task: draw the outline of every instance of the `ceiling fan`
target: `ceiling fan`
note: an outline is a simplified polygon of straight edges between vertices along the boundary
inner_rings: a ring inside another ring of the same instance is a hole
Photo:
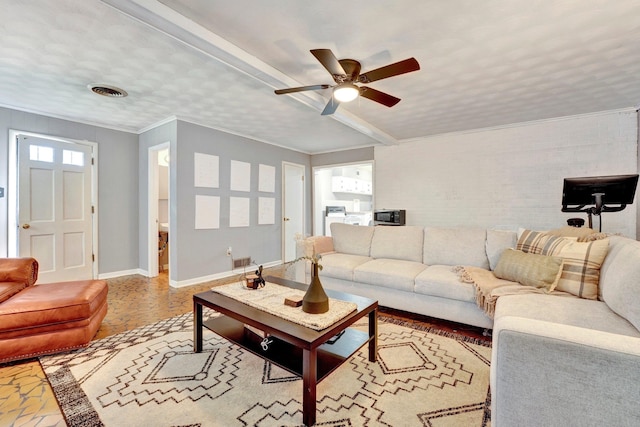
[[[330,115],[336,111],[341,102],[349,102],[360,96],[364,97],[388,107],[396,105],[401,99],[369,87],[356,85],[355,83],[369,83],[379,80],[419,70],[420,66],[415,58],[411,58],[401,61],[360,74],[361,66],[360,62],[352,59],[337,59],[330,49],[315,49],[310,51],[332,76],[336,85],[323,84],[275,90],[278,95],[311,90],[321,90],[333,87],[333,95],[323,110],[322,115]]]

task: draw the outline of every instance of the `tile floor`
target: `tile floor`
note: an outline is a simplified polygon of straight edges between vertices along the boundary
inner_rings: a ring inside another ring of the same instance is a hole
[[[237,276],[182,288],[171,288],[168,283],[167,272],[155,278],[148,278],[136,275],[107,280],[109,287],[108,303],[109,310],[95,338],[98,339],[181,314],[192,311],[192,295],[207,290],[212,286],[228,283],[238,280]],[[28,360],[0,365],[0,426],[13,427],[40,427],[67,426],[51,389],[37,359]],[[399,311],[381,308],[381,312],[387,315],[426,326],[431,326],[485,340],[491,340],[482,335],[482,329],[452,323]],[[265,275],[283,276],[285,270],[281,267],[266,269]]]

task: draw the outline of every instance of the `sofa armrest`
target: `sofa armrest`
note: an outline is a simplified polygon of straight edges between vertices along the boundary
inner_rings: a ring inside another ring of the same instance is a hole
[[[334,251],[333,240],[331,236],[311,236],[304,239],[298,240],[296,247],[296,257],[308,256],[310,257],[316,254],[322,254],[332,252]]]
[[[492,425],[496,427],[521,425],[534,426],[567,426],[571,425],[592,426],[621,426],[634,425],[640,417],[638,398],[640,379],[640,338],[542,321],[509,316],[496,319],[494,325],[491,369]]]
[[[38,276],[38,262],[33,258],[0,258],[0,282],[14,282],[23,283],[29,286],[31,286],[36,283]]]

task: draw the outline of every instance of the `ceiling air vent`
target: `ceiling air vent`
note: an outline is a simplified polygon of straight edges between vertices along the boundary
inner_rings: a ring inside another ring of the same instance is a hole
[[[120,98],[125,97],[129,94],[124,90],[113,86],[93,84],[88,85],[88,87],[91,91],[95,93],[103,96]]]

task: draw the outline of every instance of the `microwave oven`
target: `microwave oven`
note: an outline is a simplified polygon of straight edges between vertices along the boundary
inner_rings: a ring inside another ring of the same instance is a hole
[[[392,225],[401,226],[405,225],[406,210],[379,210],[374,212],[374,225]]]

